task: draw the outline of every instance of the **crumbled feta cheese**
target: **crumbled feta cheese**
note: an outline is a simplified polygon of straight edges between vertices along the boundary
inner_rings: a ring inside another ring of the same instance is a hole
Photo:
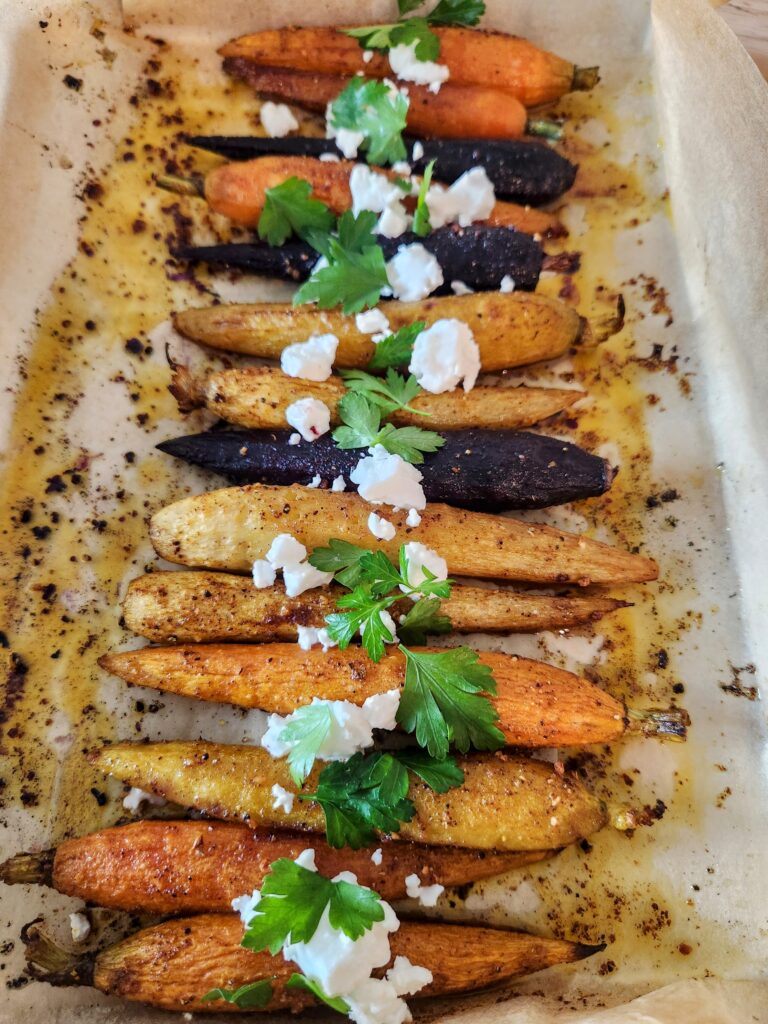
[[[399,175],[403,177],[408,177],[411,173],[411,165],[405,161],[398,161],[392,164],[392,170]]]
[[[346,159],[354,159],[357,155],[358,150],[365,138],[364,133],[344,128],[336,128],[332,122],[333,115],[332,108],[332,102],[328,102],[326,109],[326,138],[334,139],[338,148]]]
[[[244,926],[247,927],[256,913],[256,908],[261,899],[261,893],[259,889],[254,889],[251,894],[245,894],[235,898],[231,902],[231,907],[234,912],[238,913]]]
[[[265,558],[273,567],[281,569],[299,564],[307,557],[307,548],[289,533],[278,534],[272,542]]]
[[[310,397],[306,397],[295,401],[288,406],[285,411],[286,420],[290,426],[295,428],[304,440],[313,441],[330,430],[330,410],[326,404],[320,400]]]
[[[133,813],[138,813],[141,804],[145,802],[153,806],[163,806],[167,802],[164,798],[145,791],[137,787],[132,787],[123,800],[123,807],[127,810]]]
[[[390,48],[388,56],[390,66],[397,77],[402,80],[428,86],[431,92],[438,92],[440,87],[449,77],[450,72],[448,66],[429,61],[420,60],[416,55],[417,41],[408,44],[402,43]]]
[[[397,237],[407,230],[411,220],[402,201],[404,194],[400,188],[385,176],[372,170],[366,164],[356,164],[350,173],[349,184],[352,200],[352,212],[356,215],[365,209],[381,214],[374,231],[387,237]]]
[[[420,242],[400,246],[396,254],[386,265],[388,281],[395,297],[403,301],[417,301],[427,296],[442,284],[444,280],[442,270],[436,258]]]
[[[414,528],[421,524],[421,516],[415,508],[411,508],[408,513],[406,519],[406,525],[409,527]]]
[[[346,761],[356,753],[373,745],[373,730],[380,729],[391,731],[396,728],[396,714],[400,699],[400,689],[394,689],[370,697],[360,706],[344,700],[336,701],[313,698],[311,705],[328,707],[330,714],[331,724],[327,735],[316,754],[317,759],[324,761]],[[295,713],[285,717],[275,714],[269,715],[266,731],[261,740],[261,746],[275,758],[284,757],[293,749],[297,741],[283,740],[282,735],[286,727],[295,720]]]
[[[398,995],[412,995],[433,981],[433,973],[426,968],[415,965],[406,956],[397,956],[392,967],[387,972],[386,977],[387,981],[394,985]]]
[[[383,857],[383,853],[382,848],[377,848],[371,856],[371,860],[374,865],[379,866],[382,864]]]
[[[390,324],[385,314],[378,308],[373,308],[355,315],[355,323],[357,328],[361,333],[368,334],[372,334],[381,333],[387,335],[391,332]]]
[[[312,479],[306,486],[310,488],[315,489],[319,488],[322,482],[322,478],[319,474],[315,474]]]
[[[341,474],[332,480],[331,491],[336,493],[346,491],[346,485],[344,476]]]
[[[333,579],[333,573],[319,571],[305,561],[307,554],[306,548],[290,534],[280,534],[273,541],[265,558],[272,566],[283,570],[283,578],[287,595],[291,597],[297,596],[309,589],[326,585]]]
[[[453,293],[458,296],[464,295],[473,294],[474,290],[468,286],[461,280],[455,280],[451,282],[450,286]]]
[[[405,545],[405,555],[408,567],[407,576],[408,581],[412,587],[419,586],[427,578],[423,570],[425,566],[438,580],[447,580],[448,572],[447,562],[432,549],[419,542],[410,542]]]
[[[290,435],[288,442],[289,445],[294,446],[300,444],[301,440],[301,435],[297,432],[295,432]]]
[[[338,345],[338,338],[331,333],[322,335],[313,335],[306,341],[289,345],[281,352],[281,368],[285,374],[291,377],[320,382],[327,380],[331,375],[333,363]]]
[[[374,55],[374,51],[370,50],[363,50],[362,58],[365,63],[369,63],[372,59]]]
[[[513,278],[509,275],[504,275],[500,283],[500,291],[503,293],[510,293],[515,290],[516,284]]]
[[[69,920],[71,931],[73,941],[77,943],[84,941],[91,932],[91,925],[87,916],[81,912],[75,912],[69,914]]]
[[[319,160],[322,162],[340,162],[340,157],[336,154],[332,152],[324,152],[319,155]]]
[[[292,131],[299,128],[299,123],[288,106],[267,101],[263,103],[260,109],[260,120],[268,136],[276,138],[281,138],[287,135]]]
[[[429,213],[430,224],[433,230],[446,224],[456,222],[461,226],[467,227],[474,222],[485,220],[490,216],[495,204],[495,195],[493,186],[484,168],[479,165],[465,172],[448,188],[438,184],[431,185],[427,192],[426,201]]]
[[[273,800],[272,807],[276,810],[284,810],[286,814],[290,814],[293,808],[295,794],[288,791],[278,784],[272,785],[271,793]]]
[[[421,141],[418,140],[414,142],[412,149],[412,161],[415,162],[419,161],[424,155],[424,149],[423,145]]]
[[[435,906],[440,895],[444,891],[445,887],[439,884],[435,884],[430,886],[423,886],[418,875],[414,873],[406,877],[405,881],[407,895],[411,898],[417,899],[422,906],[431,907]]]
[[[298,645],[302,650],[309,651],[314,645],[321,645],[324,652],[333,647],[337,646],[336,641],[332,640],[327,629],[323,627],[320,628],[297,625],[298,635]]]
[[[426,391],[436,394],[454,390],[462,379],[465,393],[473,388],[481,367],[479,349],[471,330],[465,322],[457,319],[439,319],[428,328],[417,335],[408,369],[417,377],[420,386]]]
[[[254,586],[259,589],[263,589],[271,586],[275,583],[276,575],[276,569],[270,562],[265,559],[258,559],[253,562],[252,571],[252,575]]]
[[[332,581],[334,573],[330,572],[324,572],[315,568],[308,563],[303,563],[299,565],[283,568],[283,578],[287,596],[296,597],[308,590],[327,585]]]
[[[381,445],[377,444],[369,450],[371,454],[361,459],[350,474],[351,481],[357,485],[359,495],[365,500],[374,504],[385,503],[395,507],[423,509],[426,505],[426,499],[421,485],[422,473],[414,466],[404,461],[399,455],[391,454]]]
[[[396,527],[389,521],[373,512],[368,517],[367,525],[369,530],[377,539],[386,540],[392,540],[396,534]]]
[[[293,862],[309,871],[317,872],[317,868],[315,860],[315,850],[312,848],[307,848],[300,853]]]

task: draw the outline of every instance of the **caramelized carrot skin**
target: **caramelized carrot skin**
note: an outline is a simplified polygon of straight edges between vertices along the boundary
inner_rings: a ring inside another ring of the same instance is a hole
[[[477,85],[494,88],[515,97],[527,107],[556,100],[572,88],[575,68],[572,63],[550,52],[541,49],[525,39],[498,32],[456,27],[441,27],[434,29],[440,40],[439,62],[450,68],[450,82],[455,85]],[[368,63],[363,60],[363,51],[357,41],[336,28],[289,27],[246,35],[228,43],[218,51],[224,58],[243,58],[264,66],[335,75],[353,75],[362,70],[369,78],[393,77],[387,54],[376,52]]]
[[[407,127],[410,132],[428,137],[490,139],[520,138],[526,132],[527,109],[513,96],[500,90],[476,85],[453,85],[443,84],[438,94],[430,93],[427,87],[410,85],[409,89],[410,103],[407,118]],[[318,113],[324,112],[328,102],[337,97],[350,81],[348,77],[259,66],[241,57],[230,57],[224,61],[224,70],[234,77],[244,80],[263,98],[290,103]]]
[[[352,161],[326,162],[311,157],[297,156],[266,156],[251,160],[223,164],[209,173],[205,181],[205,197],[212,209],[238,223],[253,227],[257,225],[266,200],[266,191],[293,177],[308,181],[312,187],[313,196],[324,203],[337,215],[350,208],[353,202],[348,179],[355,165]],[[529,208],[512,203],[497,201],[486,223],[497,226],[512,226],[527,233],[551,236],[564,232],[562,226],[555,216],[537,209]],[[396,173],[379,167],[378,172],[392,178],[397,177]]]
[[[547,851],[524,853],[492,853],[451,848],[431,848],[408,842],[381,841],[381,865],[371,862],[374,847],[357,851],[333,849],[320,839],[289,832],[255,832],[243,824],[217,821],[172,821],[150,820],[107,829],[61,843],[56,851],[53,867],[53,885],[58,891],[104,907],[128,911],[164,915],[231,910],[232,899],[260,887],[273,862],[282,857],[294,859],[310,845],[315,849],[318,870],[329,878],[344,870],[353,870],[361,884],[370,887],[388,901],[406,896],[405,877],[416,872],[424,884],[461,885],[545,859]]]

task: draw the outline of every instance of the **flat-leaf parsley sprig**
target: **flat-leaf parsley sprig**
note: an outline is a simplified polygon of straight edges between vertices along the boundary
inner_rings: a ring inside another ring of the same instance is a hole
[[[424,453],[434,452],[445,444],[445,438],[433,431],[428,431],[416,426],[395,427],[392,423],[381,424],[381,410],[361,393],[349,392],[338,402],[337,411],[342,424],[334,430],[332,435],[339,448],[346,449],[369,448],[380,443],[389,453],[398,455],[406,461],[418,465],[424,461]]]
[[[330,126],[336,130],[345,129],[359,133],[364,137],[360,147],[365,151],[368,162],[372,164],[395,163],[406,159],[407,153],[402,135],[405,129],[409,102],[408,96],[386,82],[355,76],[330,105],[328,119]]]
[[[308,181],[292,176],[280,184],[266,190],[264,205],[258,223],[258,232],[260,237],[272,245],[281,246],[293,234],[306,240],[312,232],[328,232],[335,226],[336,218],[324,202],[312,197],[312,186]]]
[[[422,0],[398,0],[400,19],[394,23],[365,26],[342,30],[347,35],[355,38],[365,50],[387,50],[398,45],[416,43],[415,52],[417,59],[424,61],[435,61],[440,54],[440,40],[430,27],[448,25],[472,27],[478,24],[485,11],[485,0],[441,0],[426,17],[403,18],[419,6]]]
[[[415,341],[418,335],[425,329],[426,325],[424,321],[418,321],[400,328],[376,344],[374,352],[368,364],[368,370],[381,370],[408,364],[411,358]]]

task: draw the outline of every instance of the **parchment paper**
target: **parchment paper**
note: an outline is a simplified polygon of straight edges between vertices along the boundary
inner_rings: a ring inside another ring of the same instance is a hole
[[[721,695],[696,684],[725,650],[735,666],[755,662],[758,682],[765,680],[768,553],[762,538],[768,486],[765,455],[768,432],[762,412],[768,368],[766,307],[768,198],[764,175],[768,117],[765,85],[725,24],[700,0],[654,0],[652,8],[642,2],[491,0],[485,24],[526,35],[584,65],[600,63],[606,92],[623,98],[624,144],[632,153],[634,124],[646,150],[657,140],[646,109],[655,105],[636,85],[654,71],[662,169],[654,173],[670,186],[675,229],[656,221],[643,235],[645,268],[662,277],[675,311],[675,340],[697,382],[693,401],[684,403],[660,382],[663,410],[650,410],[647,424],[655,443],[654,473],[660,480],[700,471],[700,487],[689,491],[680,512],[682,531],[648,533],[668,568],[678,559],[690,566],[691,591],[706,625],[677,656],[694,722],[688,754],[702,765],[696,828],[662,831],[635,848],[639,863],[626,870],[655,875],[675,884],[681,917],[693,880],[714,863],[720,884],[696,896],[698,913],[714,942],[739,948],[739,958],[712,963],[721,980],[691,978],[683,964],[666,958],[625,967],[615,978],[597,975],[586,965],[537,977],[519,986],[517,998],[498,1002],[494,996],[445,1005],[440,1020],[543,1023],[556,1017],[607,1024],[641,1021],[743,1024],[767,1020],[768,894],[764,815],[768,791],[765,718],[761,703],[723,704]],[[30,0],[6,0],[0,24],[0,178],[5,192],[0,273],[4,316],[0,363],[6,390],[0,410],[0,431],[13,415],[13,386],[24,365],[17,360],[50,282],[74,251],[79,210],[73,195],[85,169],[103,165],[131,119],[128,98],[147,48],[140,34],[163,35],[184,46],[209,48],[234,34],[300,17],[283,3],[242,0],[124,0],[125,15],[136,34],[119,34],[120,13],[114,0],[88,6],[64,0],[45,6]],[[80,992],[33,986],[6,994],[0,1021],[165,1021],[168,1016]],[[306,4],[299,14],[303,23],[382,20],[392,15],[389,2],[345,3]],[[2,890],[4,917],[18,923],[71,905],[63,899],[20,890]],[[539,921],[520,890],[504,895],[489,887],[478,897],[475,916],[500,916],[500,900],[522,926]],[[626,757],[656,784],[671,784],[675,758],[652,745],[629,744]],[[44,837],[20,810],[5,814],[2,857]],[[732,797],[723,812],[713,812],[714,784],[703,765],[727,759]],[[112,27],[107,42],[118,58],[108,67],[94,55],[90,33],[95,15]],[[85,69],[92,88],[86,105],[58,88],[62,74]],[[659,334],[656,322],[637,326],[638,345],[650,348]],[[629,235],[616,263],[635,267],[637,238]],[[60,29],[43,40],[35,28],[42,18]],[[108,118],[109,133],[92,133],[92,122]],[[530,653],[521,640],[506,648]],[[86,430],[101,430],[97,416]]]

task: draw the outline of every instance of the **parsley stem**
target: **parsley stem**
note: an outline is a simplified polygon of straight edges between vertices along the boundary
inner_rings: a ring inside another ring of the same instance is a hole
[[[562,125],[555,121],[543,119],[536,119],[527,121],[526,130],[528,134],[556,141],[561,139],[563,134],[563,129]]]

